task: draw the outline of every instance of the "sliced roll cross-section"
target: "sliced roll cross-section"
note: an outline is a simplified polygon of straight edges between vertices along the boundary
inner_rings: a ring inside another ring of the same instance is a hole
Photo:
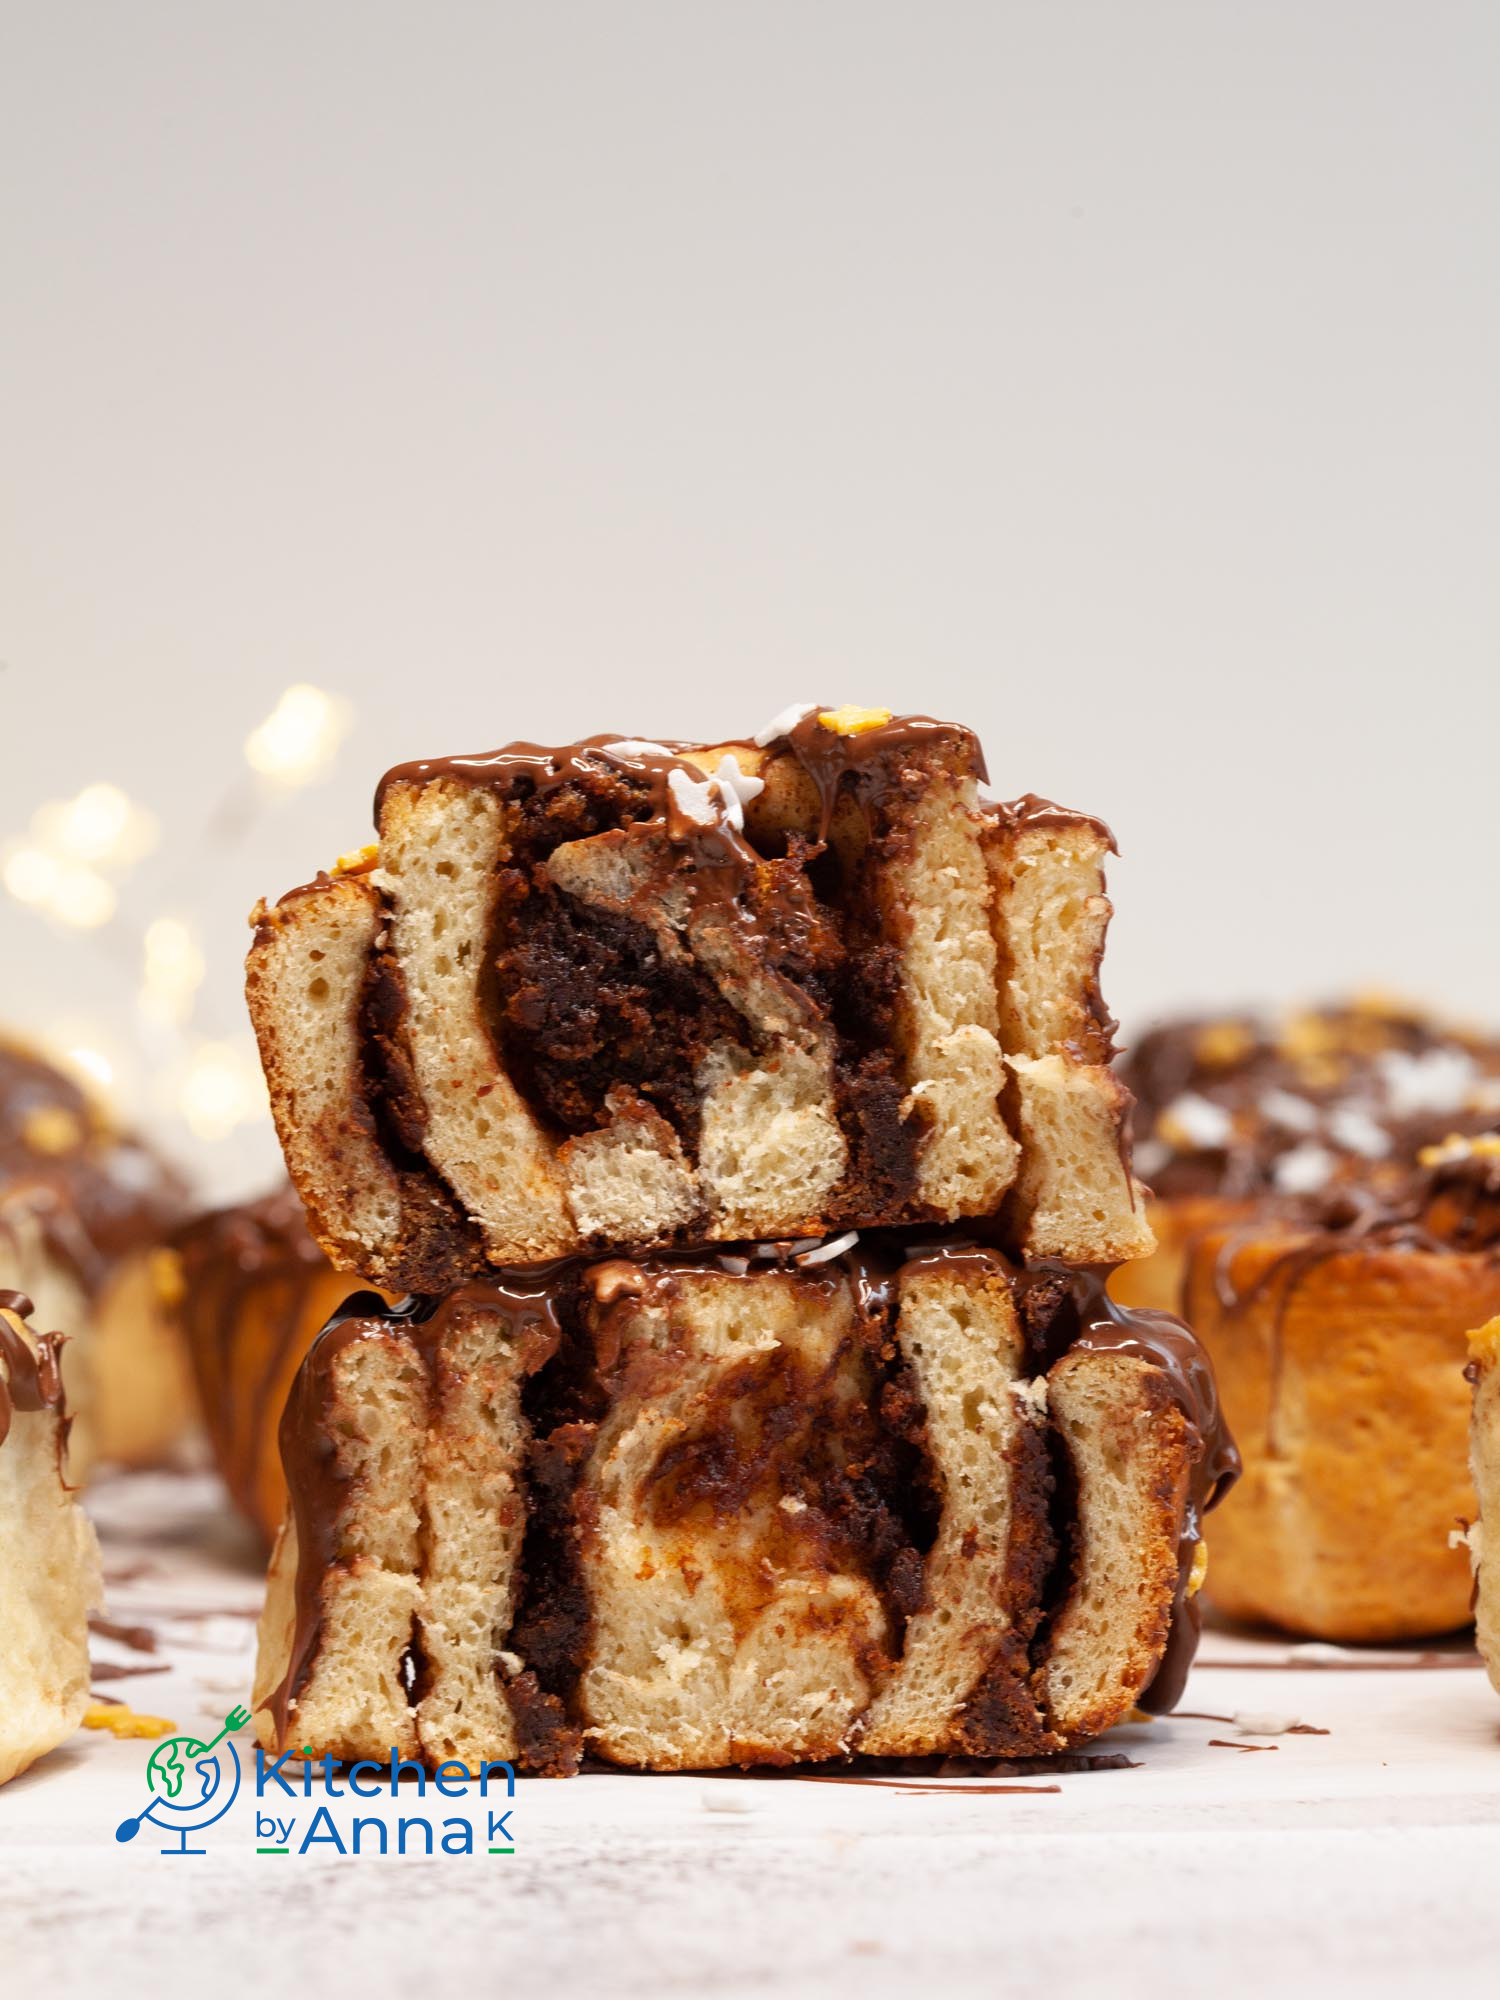
[[[1018,1252],[1111,1262],[1151,1246],[1121,1135],[1127,1100],[1110,1073],[1110,1029],[1096,981],[1109,907],[1102,890],[1107,829],[1030,797],[1003,806],[987,794],[978,742],[962,727],[870,710],[791,713],[754,741],[667,745],[601,735],[557,750],[521,743],[491,754],[397,767],[379,788],[377,846],[257,914],[247,989],[287,1164],[330,1257],[387,1289],[438,1292],[481,1270],[587,1251],[782,1237],[1003,1215]]]
[[[404,1754],[566,1773],[585,1755],[656,1771],[926,1754],[1043,1755],[1092,1738],[1141,1702],[1171,1706],[1192,1651],[1202,1513],[1234,1469],[1206,1366],[1181,1323],[1112,1307],[1093,1278],[952,1243],[908,1249],[885,1237],[779,1257],[768,1247],[564,1264],[476,1287],[433,1311],[356,1301],[318,1342],[299,1376],[282,1428],[292,1511],[273,1564],[255,1696],[263,1742],[342,1756]]]
[[[59,1363],[61,1342],[56,1334],[35,1335],[28,1324],[32,1303],[21,1294],[0,1289],[0,1785],[70,1736],[82,1720],[89,1696],[88,1617],[100,1596],[99,1553],[94,1531],[64,1475],[68,1420]]]

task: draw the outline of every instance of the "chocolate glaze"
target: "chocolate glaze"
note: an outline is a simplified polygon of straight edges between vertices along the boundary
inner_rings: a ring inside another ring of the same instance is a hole
[[[1159,1370],[1188,1426],[1193,1458],[1170,1631],[1161,1663],[1141,1705],[1162,1713],[1178,1700],[1198,1635],[1197,1605],[1186,1593],[1204,1513],[1229,1489],[1240,1463],[1221,1416],[1211,1370],[1191,1331],[1167,1314],[1126,1310],[1107,1297],[1104,1273],[1047,1262],[1018,1267],[1000,1252],[954,1234],[915,1244],[891,1232],[865,1236],[834,1258],[812,1265],[797,1261],[807,1248],[785,1243],[716,1246],[646,1258],[568,1259],[533,1270],[503,1272],[444,1301],[413,1299],[391,1308],[369,1292],[350,1298],[330,1322],[302,1366],[282,1419],[281,1445],[298,1539],[295,1628],[287,1672],[271,1703],[280,1742],[285,1740],[290,1705],[306,1685],[319,1642],[322,1579],[338,1560],[337,1533],[344,1497],[326,1427],[332,1364],[352,1341],[403,1337],[429,1353],[456,1305],[467,1299],[506,1312],[516,1336],[532,1340],[534,1370],[556,1355],[563,1377],[540,1372],[537,1382],[562,1381],[543,1398],[546,1434],[537,1434],[533,1453],[563,1452],[563,1504],[608,1402],[608,1382],[622,1364],[623,1311],[642,1302],[666,1305],[685,1275],[704,1270],[750,1284],[769,1268],[789,1269],[810,1290],[850,1285],[872,1355],[886,1367],[879,1399],[887,1473],[874,1472],[875,1486],[839,1499],[834,1512],[867,1555],[898,1629],[921,1599],[921,1547],[930,1544],[939,1499],[929,1492],[927,1526],[901,1526],[902,1503],[880,1483],[899,1466],[910,1510],[930,1475],[921,1410],[895,1360],[894,1313],[903,1280],[926,1269],[1002,1278],[1013,1291],[1033,1366],[1042,1371],[1073,1349],[1134,1355]],[[566,1608],[544,1601],[559,1588],[554,1577],[517,1608],[516,1631],[534,1625],[547,1656],[526,1702],[551,1702],[545,1728],[555,1730],[565,1707],[575,1649],[587,1642],[587,1607],[550,1629]],[[720,1473],[681,1453],[663,1473],[678,1501],[698,1502],[680,1481],[710,1479],[700,1498],[719,1496]],[[1023,1688],[1034,1618],[1019,1638],[1019,1656],[996,1666]],[[972,1748],[984,1755],[988,1707],[1004,1693],[998,1682],[975,1710]],[[586,1358],[570,1328],[583,1297],[590,1299]],[[1040,1578],[1027,1576],[1024,1593],[1036,1602]],[[906,1555],[916,1532],[915,1569]],[[1014,1725],[996,1710],[995,1727]]]
[[[1247,1015],[1170,1021],[1149,1031],[1121,1063],[1121,1077],[1136,1099],[1135,1136],[1138,1146],[1152,1142],[1146,1174],[1160,1198],[1215,1196],[1236,1202],[1275,1193],[1278,1163],[1297,1148],[1311,1141],[1332,1158],[1335,1180],[1351,1179],[1378,1187],[1404,1174],[1421,1148],[1455,1133],[1472,1136],[1496,1123],[1495,1089],[1500,1086],[1500,1041],[1450,1027],[1418,1011],[1354,1003],[1314,1009],[1283,1023]],[[1471,1066],[1474,1100],[1415,1109],[1401,1085],[1400,1066],[1406,1059],[1465,1061]],[[1187,1095],[1208,1100],[1232,1121],[1228,1138],[1217,1144],[1187,1144],[1163,1115]],[[1384,1136],[1388,1151],[1373,1157],[1351,1145],[1350,1112]],[[1301,1122],[1289,1124],[1274,1109],[1288,1097],[1302,1106]]]
[[[338,1533],[346,1487],[326,1425],[333,1365],[349,1346],[362,1341],[404,1337],[427,1361],[462,1309],[477,1304],[503,1315],[530,1368],[540,1367],[562,1338],[557,1306],[561,1265],[498,1274],[490,1285],[461,1287],[443,1298],[412,1298],[390,1306],[377,1292],[351,1294],[327,1324],[302,1363],[282,1413],[279,1436],[298,1551],[294,1630],[286,1674],[268,1700],[280,1742],[284,1742],[291,1703],[301,1694],[315,1659],[320,1636],[323,1579],[340,1562]]]
[[[14,1414],[51,1412],[66,1421],[60,1359],[63,1337],[54,1333],[36,1336],[35,1347],[22,1335],[19,1323],[28,1320],[34,1309],[31,1300],[19,1292],[0,1289],[0,1356],[5,1362],[5,1378],[0,1378],[0,1446],[8,1436]]]
[[[876,727],[849,734],[828,729],[819,720],[823,705],[814,705],[775,745],[785,744],[814,785],[820,800],[820,841],[826,843],[841,791],[849,787],[867,804],[876,803],[900,783],[901,756],[915,757],[930,746],[959,747],[972,777],[981,782],[988,776],[978,741],[967,728],[918,715],[893,716]],[[892,769],[892,752],[898,760]]]
[[[1206,1242],[1214,1251],[1208,1274],[1218,1308],[1229,1318],[1243,1317],[1267,1299],[1272,1301],[1268,1388],[1267,1449],[1278,1451],[1286,1317],[1299,1288],[1313,1272],[1340,1256],[1387,1252],[1443,1257],[1460,1255],[1495,1265],[1500,1287],[1500,1157],[1475,1152],[1409,1168],[1399,1180],[1389,1175],[1381,1187],[1346,1183],[1321,1196],[1262,1203],[1253,1219]],[[1236,1275],[1241,1253],[1255,1244],[1284,1237],[1286,1245],[1245,1284]],[[1195,1273],[1205,1253],[1205,1238],[1195,1238],[1190,1248],[1190,1270]]]
[[[1080,824],[1087,825],[1101,838],[1109,852],[1118,856],[1119,851],[1112,829],[1101,818],[1057,803],[1032,792],[1009,801],[986,802],[983,809],[1004,826],[1021,832],[1029,828],[1063,829]]]

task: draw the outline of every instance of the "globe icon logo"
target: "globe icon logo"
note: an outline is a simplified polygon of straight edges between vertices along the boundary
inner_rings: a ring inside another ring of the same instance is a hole
[[[163,1853],[205,1853],[187,1846],[187,1836],[212,1824],[227,1812],[238,1794],[241,1772],[237,1749],[229,1733],[249,1721],[248,1711],[236,1706],[224,1719],[224,1728],[207,1744],[190,1735],[178,1735],[158,1743],[148,1761],[146,1779],[152,1796],[150,1804],[137,1817],[125,1820],[116,1830],[116,1839],[122,1843],[133,1839],[147,1821],[178,1839],[178,1845],[162,1848]]]

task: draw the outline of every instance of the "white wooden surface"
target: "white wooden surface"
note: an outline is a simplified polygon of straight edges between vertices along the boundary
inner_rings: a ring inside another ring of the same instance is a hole
[[[518,1785],[514,1856],[420,1859],[257,1856],[250,1783],[196,1859],[164,1860],[149,1833],[121,1847],[113,1829],[144,1803],[147,1745],[87,1732],[0,1793],[0,1996],[200,1996],[435,1993],[672,1995],[789,1993],[1422,1994],[1453,1978],[1482,1994],[1500,1991],[1500,1702],[1466,1648],[1446,1648],[1424,1667],[1210,1634],[1183,1706],[1219,1717],[1317,1724],[1327,1735],[1286,1734],[1191,1717],[1118,1731],[1103,1748],[1127,1750],[1139,1768],[1060,1776],[1056,1793],[1010,1794],[813,1782],[782,1776],[714,1778],[605,1775]],[[90,1501],[104,1536],[111,1616],[157,1629],[167,1673],[97,1685],[191,1729],[247,1697],[259,1573],[211,1481],[179,1478],[112,1482]],[[157,1663],[101,1638],[96,1658]]]

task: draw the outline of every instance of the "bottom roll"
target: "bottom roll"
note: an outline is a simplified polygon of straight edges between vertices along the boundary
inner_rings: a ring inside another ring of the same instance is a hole
[[[1046,1264],[1017,1269],[996,1253],[951,1242],[911,1252],[869,1239],[783,1258],[756,1251],[567,1263],[396,1309],[362,1293],[326,1327],[299,1372],[281,1426],[290,1510],[272,1560],[255,1687],[256,1728],[265,1747],[352,1759],[389,1756],[566,1774],[583,1756],[656,1771],[794,1763],[852,1755],[1042,1756],[1096,1737],[1135,1708],[1174,1706],[1196,1641],[1202,1516],[1238,1471],[1203,1351],[1180,1321],[1111,1304],[1097,1276]]]

